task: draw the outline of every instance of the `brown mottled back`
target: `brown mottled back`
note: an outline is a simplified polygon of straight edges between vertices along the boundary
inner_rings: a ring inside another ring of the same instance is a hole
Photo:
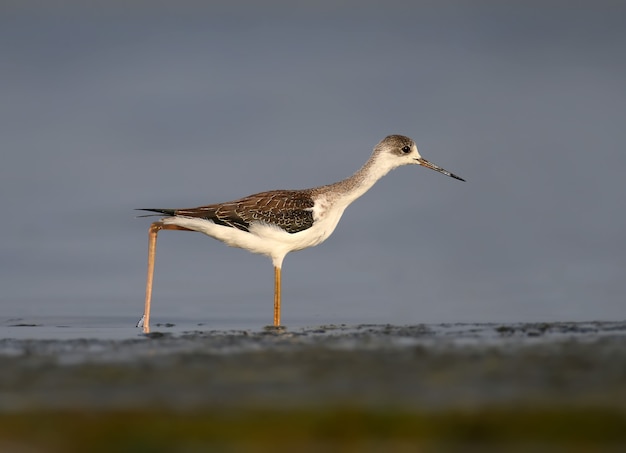
[[[234,201],[187,209],[179,209],[174,212],[175,216],[194,217],[210,220],[217,224],[237,228],[247,232],[252,222],[263,222],[275,225],[290,233],[294,233],[308,229],[313,225],[313,214],[312,210],[314,203],[307,191],[275,190],[248,196]]]

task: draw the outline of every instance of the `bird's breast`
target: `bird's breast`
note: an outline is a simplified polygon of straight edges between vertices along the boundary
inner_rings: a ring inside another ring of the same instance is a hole
[[[322,242],[330,236],[336,227],[345,209],[346,208],[336,203],[333,203],[325,198],[317,199],[313,208],[312,207],[314,222],[313,228],[316,234],[314,235],[317,239],[316,245]]]

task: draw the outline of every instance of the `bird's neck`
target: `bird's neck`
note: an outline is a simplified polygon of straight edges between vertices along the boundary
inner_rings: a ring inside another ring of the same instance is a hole
[[[340,194],[338,201],[345,204],[346,206],[361,196],[371,188],[376,182],[390,171],[393,167],[383,162],[379,153],[376,150],[369,159],[358,171],[348,178],[327,187]]]

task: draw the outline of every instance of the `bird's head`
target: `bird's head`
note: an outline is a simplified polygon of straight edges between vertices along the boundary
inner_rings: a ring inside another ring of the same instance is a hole
[[[432,163],[421,156],[414,141],[408,137],[400,135],[389,135],[382,140],[375,148],[375,153],[377,153],[379,158],[384,161],[388,165],[390,169],[405,165],[420,165],[459,180],[464,181],[464,179]]]

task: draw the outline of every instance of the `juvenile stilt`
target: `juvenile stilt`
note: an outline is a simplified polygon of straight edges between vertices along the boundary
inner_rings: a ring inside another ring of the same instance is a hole
[[[149,236],[148,271],[144,315],[138,326],[149,332],[150,311],[157,233],[162,229],[189,231],[197,231],[214,238],[227,244],[269,257],[274,265],[274,327],[281,326],[281,269],[283,260],[288,253],[320,244],[331,235],[347,206],[366,192],[382,177],[395,168],[407,165],[419,165],[455,179],[465,181],[460,177],[432,163],[421,156],[414,141],[406,136],[390,135],[377,144],[369,159],[355,174],[337,183],[301,190],[275,190],[254,194],[234,201],[182,209],[140,209],[164,215],[161,220],[151,225]],[[378,211],[372,210],[372,217],[378,219]]]

